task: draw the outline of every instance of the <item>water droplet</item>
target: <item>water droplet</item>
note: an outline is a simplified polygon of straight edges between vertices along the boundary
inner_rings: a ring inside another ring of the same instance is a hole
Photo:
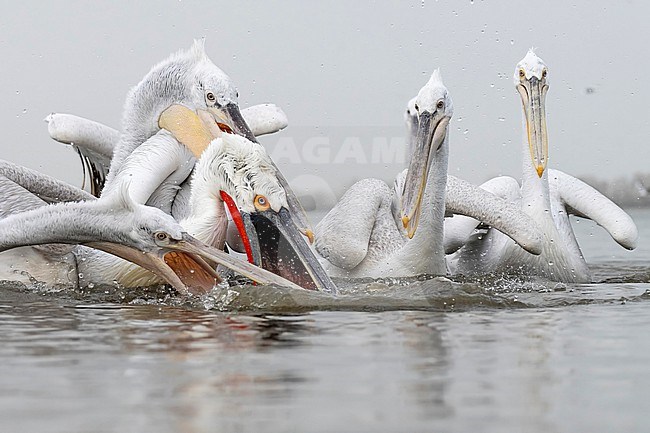
[[[83,277],[83,273],[79,273],[78,276],[78,278],[82,279]]]

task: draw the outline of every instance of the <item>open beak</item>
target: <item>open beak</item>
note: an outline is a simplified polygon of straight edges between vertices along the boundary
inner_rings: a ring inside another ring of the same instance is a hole
[[[532,162],[537,174],[541,178],[546,168],[548,160],[548,142],[545,111],[545,99],[548,89],[548,85],[534,76],[529,79],[523,79],[516,87],[521,97],[522,101],[526,124],[527,136]]]
[[[405,181],[401,208],[402,222],[409,238],[414,236],[419,222],[423,198],[429,172],[433,160],[446,139],[450,116],[445,116],[436,121],[431,113],[424,112],[419,115],[419,123],[412,156]]]
[[[247,256],[249,263],[262,267],[261,251],[256,231],[254,226],[248,213],[241,214],[234,200],[223,189],[220,193],[221,198],[226,205],[236,228],[242,244]]]
[[[290,211],[283,207],[277,214],[273,209],[255,214],[241,213],[233,200],[224,190],[220,194],[230,213],[234,224],[240,237],[249,262],[275,273],[305,288],[323,291],[330,293],[336,293],[337,289],[322,267],[305,241],[293,220]]]
[[[195,111],[181,104],[173,104],[162,112],[158,120],[159,127],[172,133],[177,140],[187,146],[198,159],[212,140],[224,133],[234,133],[245,137],[253,142],[257,142],[252,132],[244,120],[237,105],[231,103],[223,107],[212,107],[205,109],[199,109]]]
[[[206,110],[212,115],[214,121],[221,131],[229,133],[234,133],[245,137],[252,142],[257,142],[255,135],[253,133],[241,114],[238,105],[230,103],[222,107],[211,107]]]
[[[282,207],[278,213],[271,209],[251,214],[243,214],[244,219],[249,218],[254,228],[248,233],[248,237],[257,237],[261,255],[262,267],[306,289],[311,289],[333,294],[337,294],[337,288],[325,271],[307,243],[295,222],[289,209]]]
[[[184,233],[181,240],[173,240],[168,245],[161,247],[155,252],[143,252],[127,246],[105,242],[91,242],[86,245],[115,255],[139,265],[162,278],[182,294],[190,293],[197,295],[208,293],[221,279],[214,269],[214,264],[220,264],[246,277],[259,284],[265,285],[272,284],[301,290],[299,286],[273,273],[238,259],[220,250],[207,245]]]

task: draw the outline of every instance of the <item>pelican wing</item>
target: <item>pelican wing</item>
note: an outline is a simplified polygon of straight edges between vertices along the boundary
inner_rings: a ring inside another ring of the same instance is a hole
[[[242,116],[255,136],[260,136],[274,133],[280,131],[288,126],[288,118],[281,108],[274,104],[261,104],[248,107],[241,111]]]
[[[364,179],[353,185],[343,196],[339,202],[321,221],[316,228],[316,234],[315,247],[319,254],[337,267],[345,269],[353,269],[367,256],[370,239],[380,205],[386,199],[390,200],[392,192],[384,182],[376,179]]]
[[[454,215],[448,212],[447,217],[453,216],[453,218],[446,218],[444,222],[444,245],[446,254],[452,254],[466,244],[467,242],[481,222],[473,218],[462,215]],[[520,198],[520,188],[517,182],[513,177],[502,176],[488,180],[479,187],[509,202],[514,203],[518,202]],[[458,194],[452,190],[457,183],[458,179],[452,176],[448,176],[448,185],[447,190],[454,194]],[[455,200],[448,192],[447,200]]]
[[[96,198],[85,191],[37,171],[2,160],[0,160],[0,176],[3,176],[48,203],[53,203],[73,201],[91,200]]]
[[[485,190],[453,176],[448,176],[446,200],[446,213],[463,215],[474,219],[461,218],[456,228],[451,222],[445,224],[445,249],[447,253],[455,251],[467,241],[472,232],[478,225],[480,221],[504,233],[527,251],[537,255],[541,253],[543,235],[533,220],[516,205]],[[493,187],[500,186],[510,189],[507,185],[510,181],[494,181]]]
[[[559,197],[562,203],[564,203],[569,213],[574,215],[592,220],[605,229],[617,243],[627,249],[633,249],[637,246],[638,230],[632,218],[623,210],[609,199],[592,187],[578,179],[561,171],[551,169],[548,173],[551,193]]]
[[[48,130],[50,137],[59,142],[70,145],[78,154],[82,162],[85,185],[86,173],[89,178],[92,194],[98,198],[103,188],[113,154],[113,149],[119,140],[121,134],[116,130],[100,123],[84,118],[70,114],[52,113],[44,119],[48,124]]]

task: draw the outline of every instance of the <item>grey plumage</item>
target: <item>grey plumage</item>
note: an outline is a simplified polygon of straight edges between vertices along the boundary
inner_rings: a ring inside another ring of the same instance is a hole
[[[19,185],[39,198],[48,203],[54,203],[87,200],[95,200],[94,196],[78,188],[52,177],[31,169],[17,165],[8,161],[0,160],[0,175]]]

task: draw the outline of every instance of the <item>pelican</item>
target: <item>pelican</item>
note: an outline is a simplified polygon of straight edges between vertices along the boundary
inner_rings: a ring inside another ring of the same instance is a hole
[[[219,250],[204,244],[191,236],[171,217],[158,209],[133,202],[129,196],[128,185],[123,185],[111,199],[61,203],[49,205],[15,180],[25,184],[43,184],[43,180],[49,182],[49,192],[57,192],[52,186],[61,182],[3,161],[2,167],[12,167],[0,176],[2,191],[2,217],[0,225],[0,259],[3,264],[2,279],[32,283],[38,281],[54,286],[77,286],[82,278],[88,278],[100,283],[126,283],[127,287],[149,283],[167,282],[182,293],[206,293],[221,279],[210,264],[215,263],[221,264],[262,284],[277,284],[297,288],[298,286],[272,273],[235,259]],[[114,256],[138,264],[149,279],[125,279],[120,267],[105,269],[96,266],[92,259],[103,257],[122,264],[129,263]],[[3,175],[21,173],[14,180]],[[70,247],[51,244],[75,244]],[[70,189],[62,185],[63,194]]]
[[[352,186],[317,226],[315,248],[325,260],[324,264],[331,275],[349,277],[411,276],[421,274],[445,275],[447,271],[443,241],[443,220],[446,212],[475,216],[483,221],[488,220],[515,238],[521,246],[533,253],[539,253],[539,234],[528,229],[529,221],[504,201],[461,180],[447,176],[449,146],[448,126],[454,111],[451,98],[436,69],[427,83],[419,92],[412,105],[417,114],[417,123],[413,125],[413,146],[408,171],[399,175],[393,190],[378,179],[365,179]]]
[[[497,177],[483,184],[483,188],[518,204],[522,210],[533,218],[543,233],[542,253],[537,257],[525,254],[508,244],[500,233],[490,229],[485,233],[478,233],[471,238],[470,242],[456,253],[456,273],[472,275],[494,272],[539,276],[553,281],[568,282],[591,282],[591,275],[571,227],[569,215],[574,215],[592,220],[607,230],[614,240],[626,249],[636,248],[638,233],[633,220],[620,208],[596,190],[578,179],[558,170],[548,169],[548,142],[545,109],[545,101],[548,88],[548,67],[531,49],[517,65],[514,75],[514,84],[521,98],[523,109],[523,173],[521,186],[511,177]],[[457,233],[464,233],[468,238],[477,226],[477,221],[462,218],[449,222],[448,226]]]

